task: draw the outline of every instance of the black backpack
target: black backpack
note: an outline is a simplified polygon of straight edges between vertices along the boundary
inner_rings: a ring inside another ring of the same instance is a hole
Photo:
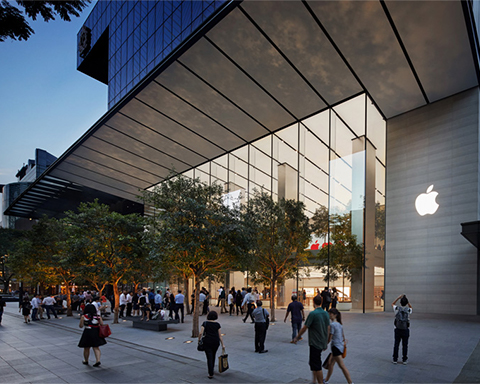
[[[407,307],[404,307],[401,306],[397,307],[397,314],[395,315],[395,319],[394,323],[397,329],[408,329],[409,325],[409,318],[408,320],[409,311]]]
[[[141,298],[140,296],[139,303],[139,304],[143,306],[144,305],[146,304],[146,298],[147,297],[143,296]]]

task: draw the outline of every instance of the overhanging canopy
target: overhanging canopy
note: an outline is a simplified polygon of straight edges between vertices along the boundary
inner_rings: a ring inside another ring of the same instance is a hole
[[[454,1],[379,2],[369,1],[247,1],[227,3],[214,18],[161,64],[138,86],[104,116],[5,211],[9,216],[37,217],[46,201],[36,199],[40,185],[44,190],[52,177],[59,182],[57,198],[70,198],[74,195],[61,193],[67,183],[72,190],[86,188],[129,201],[137,201],[138,192],[161,182],[173,167],[178,172],[184,172],[302,119],[364,92],[368,94],[386,119],[478,85],[475,42],[468,2]]]

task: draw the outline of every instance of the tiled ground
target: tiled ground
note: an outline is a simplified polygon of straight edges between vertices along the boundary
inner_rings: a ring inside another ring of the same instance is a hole
[[[241,321],[240,317],[221,315],[219,320],[221,324],[231,369],[223,374],[217,374],[213,380],[207,380],[204,354],[196,351],[196,342],[184,343],[191,340],[191,317],[187,316],[185,324],[170,325],[167,332],[156,332],[132,329],[130,321],[111,326],[113,333],[107,345],[102,348],[102,367],[97,368],[81,365],[82,352],[77,346],[81,331],[78,327],[78,318],[61,318],[26,324],[9,302],[0,332],[0,383],[44,382],[49,383],[63,382],[74,383],[200,383],[204,382],[231,383],[259,383],[264,382],[287,383],[308,383],[311,378],[308,365],[308,347],[306,339],[296,345],[290,344],[291,330],[290,323],[283,323],[284,311],[277,310],[277,322],[269,329],[266,344],[269,353],[258,355],[253,352],[253,325]],[[354,313],[344,313],[345,334],[349,342],[346,364],[355,383],[443,383],[480,381],[480,367],[477,363],[480,349],[473,353],[480,341],[480,317],[438,316],[414,314],[412,318],[411,336],[409,348],[409,365],[392,365],[391,360],[393,344],[393,313],[358,314]],[[330,383],[346,382],[341,372],[337,368]]]

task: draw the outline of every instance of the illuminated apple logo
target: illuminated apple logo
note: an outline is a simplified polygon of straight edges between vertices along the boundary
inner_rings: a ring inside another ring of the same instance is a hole
[[[434,184],[428,187],[425,193],[420,194],[415,201],[415,207],[419,215],[423,216],[427,214],[433,215],[438,209],[439,205],[435,200],[439,193],[433,191]]]

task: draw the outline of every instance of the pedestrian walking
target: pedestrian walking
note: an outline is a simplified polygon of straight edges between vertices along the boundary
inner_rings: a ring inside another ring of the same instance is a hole
[[[24,316],[24,322],[26,323],[30,323],[30,318],[31,304],[27,296],[26,298],[24,298],[20,308],[19,307],[19,312],[22,311],[22,315]]]
[[[302,326],[302,322],[305,321],[304,308],[303,304],[297,301],[297,295],[291,295],[292,302],[288,305],[287,310],[284,321],[285,323],[289,314],[291,314],[292,332],[292,338],[291,343],[295,343],[294,340],[300,330]]]
[[[328,311],[330,309],[330,305],[332,300],[331,295],[331,293],[328,287],[324,287],[326,288],[321,292],[322,302],[322,308],[326,311]]]
[[[332,308],[329,312],[329,316],[331,321],[330,328],[330,332],[328,340],[328,343],[331,343],[331,355],[330,360],[328,366],[328,373],[325,379],[324,384],[328,384],[330,378],[333,372],[334,366],[336,362],[344,374],[344,376],[348,383],[351,384],[352,382],[349,372],[345,365],[343,358],[343,354],[346,346],[346,342],[341,318],[341,314],[336,308]]]
[[[124,317],[124,313],[127,303],[127,292],[124,290],[120,296],[119,299],[120,310],[119,314],[119,318],[123,318]]]
[[[127,293],[126,300],[126,317],[130,317],[132,316],[133,302],[133,295],[132,291],[130,291]]]
[[[232,316],[234,309],[234,292],[235,292],[234,290],[230,290],[228,296],[229,314],[229,316]]]
[[[0,326],[2,322],[2,319],[5,306],[6,308],[6,303],[3,298],[3,297],[0,296]]]
[[[255,325],[255,352],[262,353],[266,353],[269,351],[265,349],[265,341],[268,327],[269,319],[269,312],[262,307],[263,302],[259,300],[257,303],[257,307],[252,313]]]
[[[226,304],[226,294],[225,289],[222,288],[224,287],[221,287],[222,289],[220,293],[219,300],[220,298],[220,313],[227,313]]]
[[[181,322],[184,323],[184,301],[185,297],[182,293],[182,290],[178,290],[178,294],[174,297],[175,303],[175,309],[174,307],[175,314],[175,318],[176,320],[180,320],[179,313],[180,310],[181,314]]]
[[[80,319],[79,327],[84,329],[80,340],[77,346],[84,349],[84,358],[82,363],[88,366],[89,362],[90,348],[93,348],[96,361],[93,366],[98,368],[101,364],[100,360],[101,356],[100,348],[99,347],[106,344],[105,338],[101,338],[99,334],[99,326],[104,324],[103,323],[102,317],[97,315],[97,311],[94,305],[88,303],[85,307],[84,312]]]
[[[252,288],[248,288],[247,290],[247,294],[246,294],[242,303],[242,306],[246,305],[247,307],[247,312],[245,317],[243,320],[244,324],[249,315],[252,321],[250,322],[254,323],[254,319],[252,314],[255,307],[256,297],[254,293],[252,293]]]
[[[405,366],[407,364],[408,356],[408,342],[410,334],[410,315],[412,312],[412,307],[409,302],[405,294],[403,294],[396,298],[392,305],[395,315],[395,319],[394,323],[395,327],[394,334],[393,364],[397,364],[398,359],[399,349],[400,342],[402,342],[402,361]],[[399,299],[400,301],[400,306],[395,305]]]
[[[54,307],[55,300],[53,296],[48,296],[43,300],[43,304],[44,304],[48,319],[51,319],[50,314],[51,311],[55,318],[58,318]]]
[[[335,286],[334,288],[333,286],[332,291],[331,298],[332,302],[331,306],[332,308],[336,308],[337,306],[339,294]]]
[[[242,306],[243,298],[242,291],[240,290],[238,290],[236,295],[235,297],[236,315],[238,316],[240,311],[240,313],[243,317],[243,311]]]
[[[322,362],[321,355],[322,351],[326,350],[328,343],[328,336],[330,333],[330,324],[329,315],[322,308],[322,297],[318,295],[313,298],[315,310],[309,313],[304,325],[294,340],[295,343],[300,340],[302,335],[308,330],[309,352],[309,363],[313,376],[313,383],[323,384]]]
[[[214,375],[214,370],[216,353],[221,343],[223,350],[225,347],[221,333],[221,325],[216,321],[218,318],[218,314],[214,311],[210,311],[207,315],[207,321],[203,322],[200,331],[199,337],[199,341],[203,338],[204,351],[207,359],[208,377],[210,379],[212,379]]]
[[[38,298],[36,294],[34,294],[34,296],[32,300],[31,301],[32,314],[31,317],[32,321],[37,321],[38,319],[37,314],[38,316],[38,311],[40,306],[40,302],[41,302]]]

